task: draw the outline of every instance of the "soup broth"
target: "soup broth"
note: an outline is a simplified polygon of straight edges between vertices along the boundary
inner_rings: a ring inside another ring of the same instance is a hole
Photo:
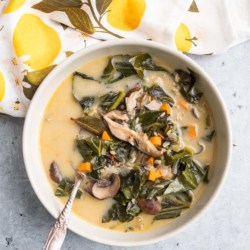
[[[126,114],[130,118],[135,117],[135,112],[163,112],[162,118],[171,121],[171,131],[161,127],[162,119],[155,124],[166,134],[162,135],[155,130],[143,141],[136,142],[137,144],[127,141],[128,145],[136,149],[136,154],[140,154],[141,160],[134,168],[137,159],[124,160],[119,166],[119,170],[110,164],[104,163],[105,167],[98,170],[101,178],[107,180],[115,174],[125,176],[132,170],[138,171],[138,165],[144,172],[148,183],[172,183],[184,173],[184,169],[178,166],[178,161],[183,161],[183,167],[188,158],[201,166],[204,173],[201,178],[207,180],[207,166],[209,166],[209,177],[213,176],[212,172],[215,146],[214,127],[211,113],[207,100],[203,94],[196,103],[188,101],[185,97],[178,82],[182,72],[175,71],[155,58],[154,63],[167,70],[144,70],[142,79],[136,73],[112,83],[102,82],[75,76],[72,95],[72,75],[63,81],[52,97],[45,111],[43,121],[41,125],[41,155],[45,171],[53,189],[56,193],[58,184],[51,179],[50,170],[53,161],[58,165],[62,177],[74,180],[75,170],[85,161],[75,140],[84,140],[90,138],[93,134],[72,120],[80,117],[97,116],[106,123],[108,138],[104,137],[103,133],[99,136],[105,143],[109,144],[116,140],[123,141],[118,134],[112,133],[113,127],[108,122],[119,127],[124,125],[125,129],[129,129],[124,120],[118,122],[112,117],[106,116],[117,110],[122,115]],[[145,197],[140,200],[134,197],[129,201],[141,211],[137,215],[126,221],[112,220],[103,223],[103,218],[117,201],[117,194],[114,198],[97,199],[90,191],[86,191],[86,182],[82,186],[83,193],[81,198],[74,201],[73,210],[79,217],[97,226],[125,232],[130,231],[141,231],[159,227],[171,222],[175,218],[163,219],[155,219],[158,213],[150,214],[144,211],[143,205],[137,206],[141,201],[145,202]],[[87,63],[77,70],[96,79],[100,79],[111,58],[106,57]],[[113,109],[101,111],[99,107],[105,101],[103,96],[111,92],[116,93],[125,93],[123,100],[118,106]],[[194,205],[207,184],[201,180],[198,185],[188,182],[184,197],[189,196],[189,204]],[[158,86],[172,99],[168,103],[166,98],[161,100],[156,92],[156,98],[150,96],[150,90]],[[96,97],[91,106],[87,108],[80,105],[78,99],[84,100],[89,97]],[[133,133],[146,134],[144,126],[134,119],[135,123]],[[164,201],[160,194],[153,197],[154,201],[159,203]],[[117,153],[110,150],[109,156],[112,160],[117,157]],[[131,99],[125,99],[130,97],[138,91],[136,102]],[[181,216],[189,211],[188,206],[182,208]],[[65,204],[68,196],[58,198]],[[142,148],[146,141],[151,148]],[[160,177],[149,175],[157,173],[159,169]],[[177,153],[182,154],[184,158],[178,158]],[[160,140],[160,144],[154,144],[156,139]],[[167,156],[167,163],[162,159]],[[173,160],[173,156],[177,157],[177,161]],[[141,103],[145,97],[145,104]],[[121,176],[121,185],[123,185],[123,180]],[[132,109],[127,108],[132,104]],[[126,94],[132,90],[132,94]],[[143,111],[139,110],[143,105]],[[90,169],[93,170],[93,162]],[[101,151],[102,156],[106,153]],[[77,95],[77,99],[73,94]]]

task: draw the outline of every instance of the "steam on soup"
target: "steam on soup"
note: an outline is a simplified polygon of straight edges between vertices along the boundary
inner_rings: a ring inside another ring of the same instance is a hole
[[[41,153],[45,170],[57,196],[65,203],[72,189],[76,170],[86,172],[86,177],[78,193],[73,209],[80,217],[96,225],[125,232],[130,231],[146,230],[165,225],[189,209],[197,198],[208,181],[208,171],[212,166],[214,156],[215,138],[215,132],[211,114],[205,97],[197,88],[195,73],[189,70],[174,70],[154,60],[147,53],[137,55],[117,55],[100,59],[87,64],[75,72],[62,83],[53,96],[45,112],[41,130]]]

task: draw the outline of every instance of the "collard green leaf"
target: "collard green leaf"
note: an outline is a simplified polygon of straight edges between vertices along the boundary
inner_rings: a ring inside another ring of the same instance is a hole
[[[154,217],[154,220],[161,220],[166,219],[175,218],[180,216],[182,210],[180,209],[175,209],[177,210],[169,211],[163,211],[159,213],[159,214]]]
[[[83,79],[91,80],[98,81],[98,80],[93,77],[81,72],[75,71],[73,74],[73,78],[72,78],[74,82],[74,77],[79,77]]]
[[[129,202],[128,203],[126,207],[126,212],[127,214],[132,216],[134,217],[138,215],[139,213],[140,215],[141,210],[139,206],[135,203],[131,201]]]
[[[106,11],[106,10],[112,1],[113,0],[96,0],[96,8],[100,16],[101,15]]]
[[[58,196],[62,197],[67,196],[69,196],[71,193],[74,185],[74,181],[70,180],[71,179],[64,178],[59,184],[56,190],[55,195]],[[80,199],[82,195],[82,192],[79,188],[76,195],[76,198]]]
[[[81,0],[44,0],[32,6],[32,8],[39,10],[43,12],[48,13],[58,10],[62,9],[60,8],[70,7],[81,8],[82,4],[83,4]]]
[[[160,101],[164,103],[168,103],[172,104],[174,103],[174,99],[165,93],[164,91],[159,85],[155,84],[156,85],[151,86],[147,91],[148,94],[154,97]]]
[[[72,25],[77,29],[85,33],[89,34],[93,34],[95,31],[94,27],[91,20],[88,15],[87,12],[82,9],[73,7],[66,7],[59,10],[65,12],[69,19]]]
[[[180,209],[181,208],[187,208],[191,206],[192,200],[188,194],[186,193],[188,192],[183,192],[179,193],[174,193],[163,196],[162,199],[161,204],[163,209],[171,208],[172,207]]]
[[[94,104],[95,98],[96,97],[91,96],[89,97],[83,97],[80,102],[79,102],[81,106],[85,112],[90,110],[88,109]]]
[[[88,161],[90,162],[94,155],[94,151],[92,149],[87,143],[85,139],[79,139],[77,140],[76,141],[77,147],[79,151],[82,156],[84,161]]]
[[[131,170],[130,173],[125,176],[122,176],[121,179],[121,187],[120,191],[122,192],[126,199],[128,199],[137,198],[140,192],[141,188],[145,182],[146,180],[146,175],[141,172],[138,170]]]
[[[204,140],[208,142],[211,142],[214,137],[216,133],[215,134],[215,130],[212,131],[207,135],[203,137],[203,141]]]
[[[144,111],[138,114],[139,122],[144,127],[148,126],[146,125],[150,125],[155,122],[167,119],[164,111]]]
[[[84,80],[89,80],[98,82],[98,79],[96,79],[91,76],[85,74],[81,72],[75,71],[72,76],[72,93],[73,95],[83,108],[84,110],[85,108],[87,109],[91,106],[90,104],[94,98],[95,97],[89,96],[90,97],[85,97],[81,96],[78,92],[77,84],[79,84],[80,83],[76,80],[80,78]],[[83,84],[86,84],[86,82],[82,81]],[[88,104],[86,103],[87,101],[88,103]]]
[[[115,92],[111,91],[105,95],[101,97],[102,101],[101,105],[100,105],[104,112],[110,111],[116,109],[123,101],[125,97],[125,93],[123,92]]]
[[[119,203],[115,203],[108,211],[103,217],[102,220],[103,223],[109,222],[113,220],[119,220],[121,222],[126,222],[130,221],[135,217],[130,214],[127,214],[126,207],[126,205],[123,205]]]
[[[114,151],[115,153],[115,157],[118,161],[123,162],[127,162],[130,156],[130,153],[132,149],[132,147],[129,143],[122,141],[118,141],[113,143],[110,145],[110,150]]]
[[[102,119],[95,117],[89,116],[85,116],[77,119],[73,119],[78,125],[92,133],[96,135],[101,135],[106,128],[106,127]]]
[[[197,162],[193,161],[190,157],[183,157],[183,158],[179,160],[179,167],[181,168],[181,172],[178,176],[168,187],[165,191],[164,194],[168,194],[187,191],[190,190],[197,188],[199,184],[203,179],[206,173],[206,169],[200,166]]]
[[[125,97],[125,93],[121,91],[121,92],[118,93],[118,95],[108,110],[109,111],[111,111],[117,108],[123,101]]]
[[[165,69],[161,67],[154,64],[152,60],[152,57],[147,53],[143,53],[145,54],[140,54],[133,57],[128,61],[133,65],[133,66],[137,73],[140,78],[143,79],[144,77],[144,70],[157,71],[162,71],[170,73]]]
[[[126,77],[128,77],[132,75],[136,75],[137,73],[134,69],[132,65],[129,61],[131,57],[128,55],[116,55],[111,58],[107,66],[104,70],[103,74],[101,77],[102,81],[107,84],[110,84],[122,79]]]
[[[193,151],[189,148],[184,148],[184,149],[179,152],[178,152],[174,154],[170,155],[166,153],[165,154],[165,160],[166,164],[170,165],[174,163],[176,161],[186,156],[190,156],[193,155]]]
[[[147,180],[141,187],[140,193],[138,197],[152,200],[150,199],[154,199],[158,196],[161,196],[164,192],[170,183],[170,181],[166,180],[164,180],[158,179],[156,182],[150,181]]]
[[[143,74],[144,69],[144,65],[147,60],[151,61],[151,56],[149,54],[145,53],[146,54],[141,54],[134,57],[129,60],[129,61],[133,66],[137,73],[140,78],[143,79],[144,77],[144,72]]]
[[[107,146],[107,142],[106,142],[102,140],[98,137],[97,136],[93,136],[86,139],[86,141],[87,145],[93,150],[94,154],[98,156],[99,158],[102,154],[102,150]]]
[[[175,80],[180,86],[180,91],[183,96],[188,102],[193,103],[198,103],[203,94],[204,93],[199,92],[195,86],[196,78],[194,74],[190,69],[189,72],[188,72],[181,70],[176,70],[175,75]]]
[[[99,157],[95,156],[91,159],[90,163],[91,161],[92,168],[94,171],[97,170],[101,169],[106,166],[108,165],[106,164],[112,164],[112,163],[109,158],[109,157],[102,155]]]

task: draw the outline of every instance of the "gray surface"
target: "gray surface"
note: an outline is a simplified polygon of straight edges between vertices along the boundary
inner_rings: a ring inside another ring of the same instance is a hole
[[[238,249],[250,249],[250,211],[249,207],[250,201],[250,166],[248,157],[250,153],[250,132],[249,128],[250,120],[249,104],[250,74],[250,41],[231,49],[226,54],[215,56],[191,56],[194,60],[206,70],[216,83],[223,96],[229,110],[233,131],[233,141],[234,145],[230,171],[223,189],[215,203],[202,218],[192,225],[185,231],[178,235],[158,244],[130,249],[179,249],[206,250],[223,249],[227,250]],[[0,119],[0,249],[41,249],[54,220],[40,203],[32,189],[26,174],[22,156],[22,136],[23,120],[2,115]],[[89,241],[69,232],[66,239],[63,249],[79,250],[84,249],[100,249],[104,250],[117,248],[103,245]]]

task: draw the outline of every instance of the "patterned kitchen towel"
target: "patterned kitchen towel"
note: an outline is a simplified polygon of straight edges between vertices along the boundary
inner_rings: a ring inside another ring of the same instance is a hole
[[[39,85],[49,72],[58,64],[73,53],[92,44],[105,40],[117,38],[137,38],[153,40],[164,44],[169,47],[185,52],[199,54],[211,54],[223,52],[234,45],[249,39],[250,35],[250,0],[211,0],[207,1],[201,0],[82,0],[0,0],[0,112],[19,117],[24,117],[31,99]]]

